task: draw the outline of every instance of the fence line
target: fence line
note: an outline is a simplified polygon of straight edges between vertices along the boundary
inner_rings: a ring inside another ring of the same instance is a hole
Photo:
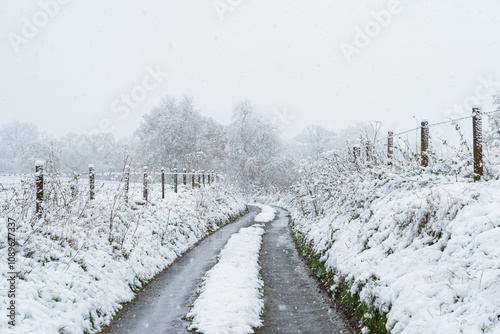
[[[451,123],[467,119],[474,117],[472,114],[470,115],[454,119],[452,119],[435,123],[429,124],[428,125],[429,128],[444,124]],[[399,137],[405,134],[421,129],[422,126],[420,126],[415,128],[398,133],[393,133],[393,137]],[[500,113],[500,109],[496,109],[498,110],[489,111],[489,112],[482,113],[482,115],[489,115],[495,113]],[[389,136],[385,137],[377,140],[375,143],[383,142],[389,138]]]
[[[189,172],[184,168],[181,172],[177,172],[176,168],[171,172],[166,172],[161,167],[161,171],[153,174],[161,174],[161,187],[162,199],[165,199],[165,175],[172,175],[174,182],[174,192],[178,193],[178,177],[182,176],[183,185],[187,187],[187,181],[189,175],[192,182],[190,182],[192,188],[207,186],[204,179],[207,179],[208,186],[215,184],[221,179],[220,174],[211,170],[198,172]],[[43,190],[44,180],[44,163],[38,160],[35,164],[35,176],[36,216],[41,217],[43,210],[43,206],[44,194]],[[151,181],[148,167],[144,165],[142,175],[143,173],[143,200],[147,203],[149,200],[149,193]],[[129,165],[126,165],[122,174],[122,181],[124,181],[124,201],[127,205],[129,201],[130,177],[131,173]],[[95,200],[95,166],[90,163],[88,172],[89,180],[89,197],[90,201]],[[196,176],[198,176],[198,182],[196,182]],[[59,174],[52,174],[58,177]],[[135,172],[136,176],[140,173]],[[33,176],[32,173],[27,175]]]
[[[408,130],[395,134],[394,131],[388,131],[388,136],[384,138],[374,141],[374,145],[387,140],[387,164],[392,166],[394,158],[394,137],[400,138],[403,135],[420,129],[420,165],[427,168],[429,164],[429,157],[428,153],[429,145],[429,128],[444,124],[451,123],[467,119],[472,119],[473,145],[473,155],[474,177],[474,181],[479,181],[483,175],[484,171],[483,166],[483,151],[482,116],[500,112],[500,109],[482,113],[480,107],[473,107],[471,115],[431,124],[427,121],[422,121],[420,126],[413,129]],[[372,144],[368,141],[361,144],[365,147],[366,157],[366,161],[370,161],[372,156]],[[352,146],[353,161],[356,162],[361,158],[361,150],[360,146]]]

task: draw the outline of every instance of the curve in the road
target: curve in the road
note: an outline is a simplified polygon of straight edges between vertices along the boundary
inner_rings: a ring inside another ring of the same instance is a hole
[[[216,264],[217,256],[232,234],[237,232],[242,228],[253,224],[254,218],[260,210],[254,207],[250,207],[250,213],[221,228],[205,239],[189,252],[170,266],[168,270],[161,274],[141,291],[133,302],[125,306],[123,310],[118,313],[108,328],[101,332],[101,334],[139,334],[150,333],[155,334],[166,333],[170,334],[187,333],[188,322],[181,319],[189,312],[190,306],[196,297],[196,292],[206,272]]]
[[[285,333],[290,334],[294,333],[322,334],[337,333],[350,334],[355,332],[348,327],[347,322],[341,313],[335,310],[328,297],[315,279],[310,276],[306,265],[296,250],[290,231],[286,211],[279,209],[277,217],[273,222],[266,225],[260,257],[261,272],[264,283],[264,294],[265,310],[263,316],[263,327],[256,329],[256,333]],[[138,295],[136,299],[117,314],[111,324],[100,334],[189,333],[187,329],[190,323],[182,319],[188,312],[196,297],[196,292],[206,272],[215,265],[218,255],[232,234],[254,223],[254,218],[260,209],[250,206],[250,213],[230,224],[223,227],[201,242],[148,285]]]

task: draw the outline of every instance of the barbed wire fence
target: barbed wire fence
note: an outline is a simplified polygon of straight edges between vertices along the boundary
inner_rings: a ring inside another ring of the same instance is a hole
[[[472,113],[471,115],[439,122],[430,124],[427,125],[428,128],[434,127],[445,124],[449,124],[464,120],[473,118],[474,116]],[[403,135],[416,131],[420,130],[422,127],[422,125],[417,127],[397,133],[393,133],[392,138],[399,137]],[[500,112],[500,110],[495,110],[483,113],[480,114],[484,116],[497,113],[498,115]],[[378,143],[383,142],[389,139],[390,135],[387,136],[377,140],[376,142]]]
[[[484,142],[483,131],[483,116],[500,115],[500,109],[490,111],[482,113],[480,107],[473,107],[470,115],[464,116],[430,124],[427,120],[422,120],[420,126],[400,132],[388,131],[387,136],[375,140],[361,139],[359,145],[354,145],[349,149],[354,161],[381,162],[391,165],[397,162],[401,164],[409,164],[417,162],[423,167],[428,167],[431,162],[431,157],[435,160],[439,158],[443,158],[451,156],[450,150],[453,146],[449,145],[450,136],[443,131],[435,131],[438,127],[449,124],[454,125],[459,134],[460,145],[468,144],[467,138],[463,133],[459,123],[469,119],[472,119],[472,150],[467,154],[470,155],[470,165],[473,167],[474,179],[476,181],[480,180],[484,173],[483,166],[483,146]],[[410,134],[415,134],[414,144],[410,138]],[[456,149],[453,153],[457,154]]]

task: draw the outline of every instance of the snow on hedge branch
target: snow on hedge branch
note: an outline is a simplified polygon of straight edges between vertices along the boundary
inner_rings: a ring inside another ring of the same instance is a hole
[[[331,156],[324,161],[305,166],[303,180],[297,185],[295,198],[285,206],[290,208],[294,224],[293,229],[314,252],[319,255],[326,268],[334,277],[331,289],[337,294],[348,285],[352,295],[369,305],[367,313],[360,315],[362,324],[368,326],[376,311],[386,315],[385,330],[399,334],[422,333],[492,333],[498,330],[500,309],[500,249],[498,245],[500,234],[500,181],[494,179],[473,183],[472,178],[462,177],[456,178],[436,169],[403,169],[387,166],[357,166],[341,157],[337,161]]]
[[[81,189],[82,193],[72,197],[71,187],[76,186],[73,181],[61,180],[53,185],[47,183],[47,200],[44,220],[33,219],[31,200],[33,188],[29,182],[9,192],[3,192],[0,212],[0,273],[7,273],[6,247],[7,233],[5,217],[15,219],[17,224],[16,239],[19,243],[17,259],[20,271],[16,297],[17,307],[16,332],[54,334],[93,333],[99,331],[121,307],[121,303],[129,302],[141,287],[204,237],[244,211],[246,207],[242,199],[225,189],[209,188],[183,192],[176,194],[170,191],[163,201],[158,189],[152,191],[151,200],[147,205],[141,201],[140,184],[134,196],[134,185],[132,185],[130,205],[126,206],[120,198],[115,197],[117,182],[105,182],[97,194],[95,201],[88,203],[88,194]],[[9,332],[7,321],[0,321],[0,333]],[[0,281],[0,290],[7,291],[8,280],[4,277]],[[0,308],[7,310],[8,299],[0,296]]]
[[[199,295],[187,317],[192,319],[193,323],[189,329],[208,334],[242,334],[253,333],[253,328],[263,326],[260,317],[264,304],[262,297],[263,282],[259,274],[260,267],[258,263],[259,255],[264,229],[260,223],[247,228],[243,228],[231,237],[219,256],[219,261],[205,276]]]

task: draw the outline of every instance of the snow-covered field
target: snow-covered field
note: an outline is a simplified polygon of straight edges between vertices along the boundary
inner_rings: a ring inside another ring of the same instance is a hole
[[[114,314],[121,308],[121,304],[130,301],[141,287],[201,239],[244,211],[246,206],[242,199],[226,188],[210,187],[192,190],[187,187],[176,194],[169,190],[165,199],[161,199],[158,184],[152,188],[148,204],[143,201],[140,186],[131,184],[131,197],[129,206],[124,205],[122,195],[114,196],[123,189],[119,182],[101,182],[96,185],[96,201],[89,202],[85,182],[81,182],[76,193],[72,190],[73,180],[61,179],[58,183],[46,185],[47,206],[44,217],[38,220],[33,218],[33,188],[30,180],[16,186],[16,194],[11,190],[3,191],[0,209],[0,290],[4,291],[0,297],[0,307],[5,311],[9,302],[7,298],[8,282],[6,273],[11,271],[7,265],[7,218],[16,220],[17,261],[15,270],[20,272],[15,298],[17,310],[16,327],[7,327],[7,321],[0,321],[0,333],[93,333],[109,322]],[[1,183],[16,185],[16,181],[2,179]]]
[[[389,173],[386,169],[380,171],[380,177],[374,177],[337,190],[321,207],[323,211],[317,217],[312,211],[312,199],[277,196],[272,202],[290,209],[294,224],[293,228],[325,263],[327,270],[335,276],[332,292],[347,281],[352,295],[358,293],[361,301],[372,302],[376,309],[387,314],[387,329],[392,333],[500,333],[500,180],[495,180],[472,183],[464,180],[460,182],[438,175],[424,174],[412,177]],[[368,313],[363,316],[364,322],[374,315]]]

